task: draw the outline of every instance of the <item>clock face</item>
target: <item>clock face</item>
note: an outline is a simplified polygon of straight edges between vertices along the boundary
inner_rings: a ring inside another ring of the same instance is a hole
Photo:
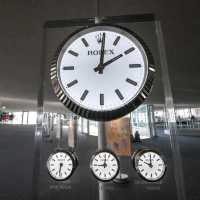
[[[92,171],[92,172],[95,177],[96,178],[101,181],[110,181],[114,179],[117,175],[119,171],[119,162],[117,158],[112,152],[106,151],[99,151],[99,152],[95,154],[92,158],[90,163],[90,167]]]
[[[73,156],[68,152],[57,152],[55,153],[50,155],[50,156],[47,162],[47,166],[50,176],[56,180],[65,180],[69,178],[72,174],[74,172],[75,166]]]
[[[161,179],[164,175],[166,170],[166,165],[163,159],[159,153],[152,150],[142,150],[138,152],[135,157],[134,164],[137,171],[141,177],[148,181],[157,181]]]
[[[110,26],[97,25],[86,29],[84,29],[73,35],[64,43],[58,51],[58,53],[53,62],[51,70],[51,77],[55,91],[60,100],[70,109],[77,114],[81,115],[84,117],[96,120],[110,120],[125,115],[143,102],[146,98],[151,90],[153,73],[155,69],[149,65],[153,65],[152,57],[146,52],[142,44],[139,40],[136,35],[118,27]]]

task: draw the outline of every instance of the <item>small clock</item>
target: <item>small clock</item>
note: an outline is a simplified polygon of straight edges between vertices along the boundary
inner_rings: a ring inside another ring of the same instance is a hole
[[[47,168],[49,173],[52,178],[58,181],[62,181],[67,179],[70,178],[74,171],[77,166],[77,159],[75,155],[70,152],[66,151],[58,151],[50,155],[47,161]]]
[[[103,150],[99,151],[95,154],[92,157],[90,163],[90,168],[92,172],[92,173],[97,180],[105,182],[113,180],[118,174],[120,166],[119,163],[119,161],[115,154],[110,151],[106,150]]]
[[[165,160],[163,156],[157,151],[149,149],[143,149],[135,152],[132,159],[133,165],[139,175],[144,179],[151,182],[156,181],[157,181],[163,178],[165,174],[167,168]]]
[[[106,121],[121,117],[127,114],[139,106],[147,97],[149,95],[152,88],[153,79],[155,71],[153,58],[147,46],[137,34],[127,29],[118,26],[99,24],[79,30],[71,35],[59,46],[51,64],[50,75],[55,94],[64,105],[73,112],[83,117],[94,120]]]

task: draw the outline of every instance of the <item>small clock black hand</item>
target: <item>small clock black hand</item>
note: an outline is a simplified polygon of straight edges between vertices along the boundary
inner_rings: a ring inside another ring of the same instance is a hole
[[[95,165],[98,166],[102,166],[103,168],[104,164],[100,164],[102,165]]]
[[[60,163],[59,173],[59,177],[61,174],[61,169],[63,165],[63,163]]]
[[[117,60],[123,56],[124,55],[120,54],[119,55],[111,59],[106,62],[100,67],[98,66],[95,68],[94,69],[95,72],[99,71],[100,74],[100,70],[101,71],[108,65],[112,63]]]
[[[144,161],[142,162],[150,166],[151,164]]]
[[[108,167],[107,166],[106,160],[106,156],[105,154],[104,164],[104,168]]]
[[[152,162],[151,155],[150,153],[150,164],[152,167]]]

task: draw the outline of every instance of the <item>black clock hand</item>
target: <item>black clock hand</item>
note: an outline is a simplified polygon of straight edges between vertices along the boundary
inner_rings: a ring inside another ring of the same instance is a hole
[[[100,67],[96,66],[98,67],[94,68],[95,73],[96,72],[99,71],[100,74],[100,70],[102,70],[108,65],[112,63],[117,60],[123,56],[124,55],[120,54],[119,55],[111,59],[106,62]]]
[[[100,66],[103,65],[104,59],[105,43],[105,33],[103,33],[102,40],[101,50],[100,55]]]
[[[104,168],[108,167],[107,166],[106,160],[106,156],[105,154],[104,163]]]
[[[60,163],[59,173],[59,177],[61,173],[61,169],[63,165],[63,163]]]
[[[103,168],[104,164],[100,164],[102,165],[94,165],[97,166],[102,166]]]
[[[97,67],[95,67],[99,69],[99,73],[103,73],[103,70],[101,68],[103,64],[104,60],[105,45],[105,33],[103,33],[101,44],[100,59],[100,61]]]
[[[150,153],[150,164],[152,167],[152,162],[151,155]]]
[[[144,161],[142,162],[146,164],[150,167],[151,167],[151,163],[148,163]]]

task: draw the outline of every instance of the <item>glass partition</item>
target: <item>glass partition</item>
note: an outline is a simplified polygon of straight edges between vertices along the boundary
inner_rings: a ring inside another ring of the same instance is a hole
[[[155,200],[163,199],[161,198],[185,200],[185,192],[184,182],[182,174],[182,163],[179,151],[179,140],[177,140],[175,114],[173,104],[173,97],[169,91],[171,91],[167,68],[166,57],[163,51],[164,47],[162,34],[162,30],[159,23],[155,22],[154,17],[136,16],[106,17],[103,22],[121,25],[133,31],[143,39],[150,49],[155,60],[156,76],[154,83],[154,87],[150,96],[145,103],[139,107],[128,116],[132,130],[133,139],[131,145],[133,153],[140,149],[154,149],[162,154],[167,164],[167,170],[164,178],[156,182],[150,182],[142,179],[133,166],[132,155],[122,156],[118,155],[121,166],[121,171],[128,176],[128,182],[120,184],[116,182],[101,183],[92,176],[90,169],[90,158],[98,150],[98,138],[93,136],[101,135],[98,122],[87,120],[76,116],[63,106],[56,97],[53,91],[49,74],[50,65],[50,61],[53,57],[56,49],[65,38],[78,29],[94,23],[94,19],[88,19],[71,21],[55,22],[51,22],[47,23],[44,30],[43,57],[43,61],[41,65],[41,86],[38,98],[38,108],[37,125],[35,137],[35,149],[33,185],[33,193],[39,200],[46,199],[76,199],[80,198],[98,200],[120,200],[126,197],[126,200],[138,199],[146,199],[150,197]],[[77,155],[79,164],[74,173],[67,181],[56,181],[49,176],[47,168],[47,161],[50,155],[58,149],[72,150]],[[190,113],[188,110],[183,112],[177,110],[176,114],[181,112],[181,116],[191,117],[191,113],[198,112],[193,110]],[[140,140],[134,140],[136,130],[139,134]],[[56,115],[52,115],[45,116],[45,113],[57,113]],[[79,131],[74,132],[74,127]]]

